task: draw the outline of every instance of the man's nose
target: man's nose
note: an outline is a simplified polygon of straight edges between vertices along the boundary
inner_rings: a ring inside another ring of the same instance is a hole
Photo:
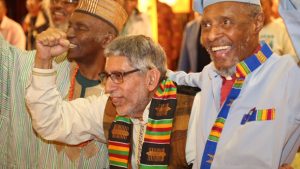
[[[210,30],[208,32],[208,36],[207,36],[209,41],[213,41],[219,38],[220,36],[221,38],[222,32],[222,31],[220,27],[216,25],[215,25],[213,26],[212,26]]]
[[[113,92],[116,88],[116,84],[112,81],[110,77],[108,77],[105,82],[105,93],[108,93],[109,94]]]
[[[71,39],[71,38],[75,37],[75,32],[73,27],[72,26],[68,26],[70,27],[67,29],[67,39]]]

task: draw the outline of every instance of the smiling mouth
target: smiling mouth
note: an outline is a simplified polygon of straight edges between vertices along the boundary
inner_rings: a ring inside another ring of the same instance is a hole
[[[216,52],[224,50],[228,50],[232,47],[230,46],[218,46],[216,47],[212,47],[211,50],[212,52]]]
[[[231,49],[233,47],[228,45],[227,45],[225,46],[218,46],[212,47],[210,48],[211,54],[215,56],[216,57],[225,57]]]
[[[52,15],[55,17],[62,18],[60,17],[65,17],[65,14],[64,13],[59,11],[54,11],[56,12],[52,12]]]

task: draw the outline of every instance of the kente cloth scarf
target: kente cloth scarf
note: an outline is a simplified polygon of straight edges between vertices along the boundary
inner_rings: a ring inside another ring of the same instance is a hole
[[[252,72],[262,64],[272,55],[272,51],[267,44],[263,43],[260,51],[241,62],[237,64],[236,71],[236,79],[231,90],[224,103],[217,117],[209,135],[206,143],[202,157],[202,159],[200,169],[210,169],[213,162],[217,147],[218,142],[221,136],[226,120],[232,104],[234,101],[239,95],[244,83],[244,81],[247,75],[248,75]]]
[[[167,169],[169,161],[169,157],[171,134],[173,122],[174,115],[176,108],[177,102],[176,97],[177,89],[175,84],[171,80],[167,79],[162,81],[152,99],[150,107],[149,114],[144,140],[142,147],[139,168],[142,169]],[[132,130],[133,126],[132,122],[130,118],[126,117],[117,116],[114,121],[109,131],[108,148],[109,152],[110,168],[113,169],[128,168],[130,161],[129,159],[131,154],[130,152],[131,146],[130,142],[132,138]]]

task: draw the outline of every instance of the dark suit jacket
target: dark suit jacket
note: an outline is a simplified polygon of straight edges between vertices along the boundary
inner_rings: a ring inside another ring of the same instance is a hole
[[[181,50],[180,57],[178,65],[178,70],[181,70],[187,72],[198,72],[202,71],[203,67],[210,63],[210,59],[209,55],[206,50],[200,43],[200,33],[201,35],[200,24],[201,20],[202,19],[198,18],[189,22],[187,25],[185,29],[181,46]]]

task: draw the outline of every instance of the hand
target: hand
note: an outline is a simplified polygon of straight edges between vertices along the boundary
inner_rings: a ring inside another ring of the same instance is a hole
[[[294,168],[290,165],[288,164],[285,164],[281,165],[282,166],[278,169],[292,169]]]
[[[35,67],[38,68],[44,69],[48,69],[52,67],[52,62],[53,58],[62,54],[68,50],[70,45],[70,43],[66,38],[66,33],[54,28],[50,28],[45,31],[38,35],[37,34],[36,43],[36,49],[37,49],[35,61]]]

